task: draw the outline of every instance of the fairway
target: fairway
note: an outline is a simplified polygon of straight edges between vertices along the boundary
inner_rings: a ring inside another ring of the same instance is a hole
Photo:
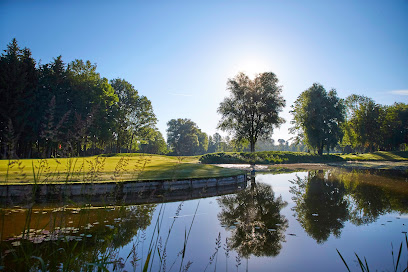
[[[113,156],[99,156],[74,158],[5,160],[0,160],[0,184],[33,183],[78,182],[111,182],[134,181],[159,180],[176,180],[188,178],[202,178],[221,177],[238,175],[243,173],[243,171],[231,169],[226,169],[211,165],[200,164],[197,157],[186,157],[166,156],[146,154],[121,154]]]

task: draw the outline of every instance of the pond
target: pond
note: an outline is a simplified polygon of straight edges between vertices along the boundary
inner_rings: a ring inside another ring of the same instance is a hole
[[[231,191],[217,193],[222,195],[175,202],[131,205],[107,205],[102,206],[69,204],[63,205],[33,205],[30,209],[19,207],[8,207],[1,209],[1,246],[2,264],[6,270],[26,271],[32,265],[39,269],[76,271],[104,266],[109,270],[128,271],[142,271],[147,263],[149,271],[347,271],[345,266],[337,251],[341,253],[351,270],[360,271],[354,252],[364,261],[364,256],[371,270],[393,270],[402,241],[401,271],[407,266],[408,246],[405,242],[408,225],[408,177],[331,169],[333,170],[288,173],[276,175],[258,173],[244,188],[240,186]]]

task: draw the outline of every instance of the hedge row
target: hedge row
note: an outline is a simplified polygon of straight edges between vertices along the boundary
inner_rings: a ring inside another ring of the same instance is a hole
[[[252,153],[248,152],[244,152],[212,153],[203,155],[200,159],[200,163],[211,164],[270,164],[293,163],[315,163],[334,162],[343,161],[344,159],[337,155],[323,155],[321,156],[309,153],[301,152],[273,151],[265,151],[261,152],[256,152]]]

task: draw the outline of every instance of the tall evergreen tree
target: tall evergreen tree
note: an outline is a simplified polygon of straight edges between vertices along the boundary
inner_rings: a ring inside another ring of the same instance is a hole
[[[35,105],[35,94],[37,87],[37,80],[38,78],[35,66],[35,62],[31,55],[30,50],[26,48],[21,50],[18,45],[16,39],[13,39],[11,43],[7,45],[7,49],[0,59],[0,139],[2,146],[2,157],[11,157],[24,156],[27,151],[27,146],[23,141],[32,140],[31,133],[25,133],[26,129],[31,130],[30,124],[30,120],[33,116],[33,109]]]

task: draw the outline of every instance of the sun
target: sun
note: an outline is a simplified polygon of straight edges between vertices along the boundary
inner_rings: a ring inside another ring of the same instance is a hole
[[[267,72],[270,70],[270,65],[260,57],[248,57],[244,59],[243,59],[235,64],[232,70],[235,76],[238,72],[242,72],[252,79],[258,74],[260,73]]]

